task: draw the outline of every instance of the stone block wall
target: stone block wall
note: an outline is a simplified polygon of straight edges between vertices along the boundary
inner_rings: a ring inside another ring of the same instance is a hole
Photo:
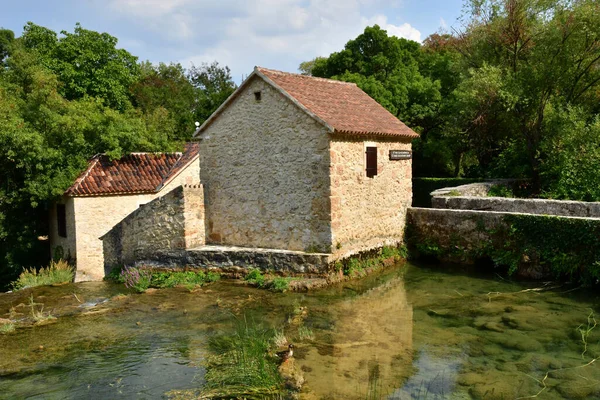
[[[411,150],[411,142],[376,138],[353,138],[341,135],[334,135],[330,144],[330,164],[332,234],[334,258],[342,258],[357,252],[387,245],[399,244],[403,241],[406,212],[412,201],[412,160],[389,160],[389,150]],[[368,146],[377,146],[377,175],[371,178],[366,176],[366,158],[365,151]]]
[[[104,267],[107,272],[115,266],[132,264],[141,259],[150,259],[159,251],[179,250],[204,245],[204,217],[202,209],[197,206],[203,203],[203,189],[201,185],[185,185],[176,188],[164,195],[139,208],[117,224],[105,235],[101,238],[103,242],[103,249]]]
[[[433,208],[446,209],[512,212],[563,216],[582,217],[600,218],[600,202],[589,202],[537,199],[526,199],[497,197],[443,196],[435,196],[431,199]]]
[[[49,236],[51,257],[56,257],[60,251],[65,259],[75,260],[77,256],[76,241],[75,202],[73,198],[64,197],[52,206],[49,211]],[[64,204],[65,206],[66,226],[67,236],[62,238],[58,233],[57,210],[57,204]]]
[[[248,85],[201,135],[200,151],[201,169],[201,181],[206,191],[207,243],[277,249],[321,251],[329,252],[331,247],[329,172],[329,135],[326,129],[278,91],[257,76]],[[261,92],[259,101],[255,96],[255,92]]]

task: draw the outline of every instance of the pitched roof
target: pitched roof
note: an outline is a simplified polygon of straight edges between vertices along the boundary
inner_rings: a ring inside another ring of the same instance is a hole
[[[273,86],[311,116],[325,126],[329,131],[344,134],[386,136],[410,138],[415,138],[419,135],[408,127],[353,83],[339,81],[296,74],[256,67],[254,71],[246,80],[206,122],[195,132],[195,136],[202,132],[240,92],[246,84],[255,75],[260,77]]]
[[[118,160],[110,160],[108,156],[101,154],[93,157],[90,161],[87,169],[77,178],[72,186],[66,190],[65,195],[72,196],[94,196],[128,194],[155,193],[159,191],[188,165],[198,157],[199,148],[198,143],[187,143],[184,152],[168,153],[131,153]]]

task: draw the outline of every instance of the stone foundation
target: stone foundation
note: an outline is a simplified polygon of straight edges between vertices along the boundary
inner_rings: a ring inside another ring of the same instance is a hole
[[[179,268],[184,267],[218,269],[227,272],[237,272],[241,269],[245,269],[253,267],[289,276],[294,275],[317,275],[322,276],[327,275],[330,255],[321,253],[308,253],[297,251],[290,251],[271,249],[232,247],[226,246],[204,246],[196,249],[180,250],[163,250],[155,252],[151,256],[139,259],[135,262],[135,266],[148,266],[156,268]]]

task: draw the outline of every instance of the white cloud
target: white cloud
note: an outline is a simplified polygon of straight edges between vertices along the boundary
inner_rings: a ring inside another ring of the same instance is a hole
[[[109,0],[109,8],[125,19],[141,26],[152,33],[152,37],[145,37],[145,43],[162,42],[161,47],[175,56],[186,68],[191,63],[211,62],[215,60],[231,68],[234,79],[239,80],[242,74],[247,75],[255,65],[294,71],[300,62],[319,56],[325,56],[342,49],[345,43],[362,32],[366,26],[378,24],[392,35],[421,42],[421,33],[408,23],[395,25],[377,8],[390,3],[382,0],[222,0],[218,2],[206,0]]]
[[[377,15],[365,21],[365,26],[370,26],[376,24],[380,26],[383,29],[387,31],[388,35],[411,40],[421,42],[421,33],[416,29],[409,24],[405,23],[401,25],[396,25],[388,23],[386,15]]]

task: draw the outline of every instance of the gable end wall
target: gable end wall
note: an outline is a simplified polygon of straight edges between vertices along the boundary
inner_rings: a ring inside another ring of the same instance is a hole
[[[201,181],[205,188],[207,237],[208,243],[280,249],[329,252],[331,247],[331,231],[329,193],[329,136],[327,130],[278,91],[255,75],[237,97],[201,135],[200,153],[201,165]],[[257,90],[261,92],[261,100],[257,101],[254,94]]]

